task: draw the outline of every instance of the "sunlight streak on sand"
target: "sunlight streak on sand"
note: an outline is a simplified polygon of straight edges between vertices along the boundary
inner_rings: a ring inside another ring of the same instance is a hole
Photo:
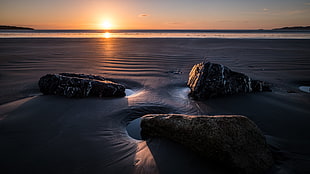
[[[134,166],[136,167],[134,173],[147,173],[158,174],[159,172],[156,162],[148,146],[147,145],[146,141],[142,141],[144,142],[139,143],[137,149],[138,147],[137,152],[135,157]]]
[[[8,116],[9,116],[9,113],[16,109],[23,104],[27,102],[36,97],[36,96],[32,97],[28,97],[23,99],[18,100],[8,103],[1,105],[0,106],[0,121],[4,119]]]

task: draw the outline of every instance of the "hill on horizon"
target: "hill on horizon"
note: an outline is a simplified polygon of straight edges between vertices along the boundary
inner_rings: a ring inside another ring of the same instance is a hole
[[[0,25],[0,30],[35,30],[32,28],[26,27],[12,26]]]

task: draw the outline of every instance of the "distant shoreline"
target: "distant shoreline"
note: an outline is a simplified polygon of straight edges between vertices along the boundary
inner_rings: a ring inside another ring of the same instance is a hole
[[[33,28],[25,27],[12,26],[8,26],[0,25],[0,30],[35,30]]]
[[[286,27],[271,29],[274,30],[305,30],[309,31],[310,30],[310,26],[297,26],[293,27]]]
[[[216,32],[220,31],[224,32],[225,31],[240,31],[238,32],[245,31],[267,31],[269,30],[262,29],[258,29],[252,30],[244,29],[226,30],[218,29],[220,30],[213,29],[209,30],[201,29],[196,30],[192,29],[181,30],[175,29],[162,29],[164,30],[156,29],[150,29],[146,30],[142,29],[132,29],[128,30],[124,29],[116,29],[114,30],[108,30],[111,31],[151,31],[155,32],[160,31],[168,31],[172,32],[187,31],[199,32],[212,31]],[[292,27],[286,27],[278,28],[274,28],[268,31],[310,31],[310,26],[294,26]],[[0,25],[0,30],[36,30],[33,28],[28,27],[12,26]],[[64,29],[70,31],[75,31],[71,29],[72,30]],[[82,31],[86,30],[90,30],[88,29],[83,29]],[[93,29],[96,30],[101,30],[99,29]],[[61,31],[63,30],[58,30]]]

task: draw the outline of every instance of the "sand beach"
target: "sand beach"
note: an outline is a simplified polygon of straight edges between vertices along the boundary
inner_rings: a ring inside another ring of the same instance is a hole
[[[179,114],[204,115],[233,114],[246,116],[256,123],[266,137],[276,156],[276,164],[266,173],[310,173],[310,121],[310,94],[300,90],[300,86],[310,86],[310,39],[242,39],[148,38],[36,38],[0,38],[0,169],[8,174],[31,173],[65,173],[90,173],[94,174],[111,173],[225,173],[230,172],[220,164],[214,164],[177,143],[164,139],[156,138],[146,141],[140,139],[138,118],[146,114],[174,113]],[[272,84],[272,92],[245,94],[200,101],[195,101],[188,97],[189,90],[186,86],[189,72],[194,64],[202,62],[204,60],[222,64],[237,72],[241,72],[255,79],[266,81]],[[37,83],[41,76],[50,73],[60,73],[63,72],[96,74],[125,85],[127,89],[127,96],[122,98],[83,98],[75,99],[58,96],[47,96],[40,93]]]

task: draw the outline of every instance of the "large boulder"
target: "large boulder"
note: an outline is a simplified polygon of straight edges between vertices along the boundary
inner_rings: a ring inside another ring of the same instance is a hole
[[[209,62],[201,63],[194,65],[189,75],[188,83],[186,84],[191,88],[190,96],[196,99],[206,99],[220,96],[224,96],[241,93],[258,92],[267,91],[271,91],[270,85],[262,81],[257,80],[253,80],[249,77],[241,73],[235,72],[226,67],[222,65]]]
[[[150,114],[142,117],[141,126],[142,129],[141,134],[143,139],[146,139],[150,137],[163,137],[174,141],[184,145],[204,156],[208,160],[214,161],[232,169],[233,173],[259,174],[264,172],[272,166],[274,162],[271,152],[264,136],[257,126],[251,121],[247,117],[235,115],[217,116],[194,116],[175,114]]]
[[[102,97],[121,97],[125,96],[125,88],[123,85],[106,80],[100,76],[80,74],[66,73],[61,73],[59,74],[48,74],[40,78],[38,85],[39,85],[40,91],[44,94],[49,94],[65,96],[70,97],[87,97],[91,96]]]

